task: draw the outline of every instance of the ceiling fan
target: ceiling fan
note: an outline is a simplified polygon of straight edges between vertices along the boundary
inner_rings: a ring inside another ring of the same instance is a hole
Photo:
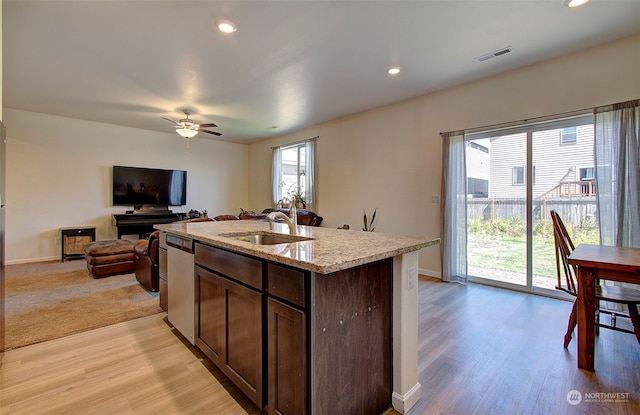
[[[207,130],[206,128],[217,127],[217,125],[213,123],[197,124],[193,120],[189,118],[191,111],[187,109],[183,109],[184,115],[185,113],[185,118],[175,121],[165,117],[160,117],[175,124],[176,132],[183,137],[188,139],[193,137],[200,132],[207,133],[218,136],[222,135],[221,133]]]

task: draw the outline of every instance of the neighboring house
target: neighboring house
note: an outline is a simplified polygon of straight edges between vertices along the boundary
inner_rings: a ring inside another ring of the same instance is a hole
[[[593,183],[594,173],[593,146],[593,124],[562,128],[533,132],[533,199],[553,199],[575,197],[595,196]],[[469,197],[486,197],[494,199],[526,199],[526,132],[510,135],[470,141],[467,150],[467,169]],[[488,193],[483,190],[484,186],[488,187]]]
[[[467,193],[468,197],[477,198],[489,198],[490,165],[489,140],[487,139],[467,141],[466,153],[467,161]]]

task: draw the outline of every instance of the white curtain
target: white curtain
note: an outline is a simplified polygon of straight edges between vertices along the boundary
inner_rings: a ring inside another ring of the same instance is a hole
[[[467,193],[465,140],[463,132],[451,132],[442,134],[444,138],[443,147],[442,201],[441,206],[442,225],[441,234],[441,265],[443,281],[452,282],[466,283],[468,271],[467,262],[467,208],[466,201]]]
[[[305,197],[306,205],[306,209],[317,213],[317,196],[315,179],[316,173],[316,156],[317,140],[313,139],[306,142],[305,147],[305,158],[306,156],[305,165],[305,187],[306,193]]]
[[[282,196],[282,185],[283,185],[281,177],[282,177],[282,155],[280,146],[272,149],[272,196],[273,206],[276,206],[280,200]]]
[[[639,100],[626,102],[593,109],[595,130],[594,145],[595,172],[601,244],[606,245],[633,247],[640,247],[640,215],[638,211],[640,204],[640,123]]]

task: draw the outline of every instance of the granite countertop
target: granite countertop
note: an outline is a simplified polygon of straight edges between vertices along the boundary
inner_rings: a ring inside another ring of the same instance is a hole
[[[310,240],[272,245],[257,245],[237,239],[238,234],[249,233],[276,233],[288,235],[290,230],[286,224],[246,220],[236,220],[234,221],[220,221],[162,224],[155,225],[155,228],[172,234],[188,237],[207,244],[322,274],[326,274],[414,251],[439,243],[439,238],[429,240],[421,237],[316,227],[298,226],[297,236],[312,238]],[[235,236],[224,236],[230,234]]]

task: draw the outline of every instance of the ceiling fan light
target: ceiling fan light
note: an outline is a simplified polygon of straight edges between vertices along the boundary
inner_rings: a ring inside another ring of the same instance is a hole
[[[176,128],[176,132],[181,136],[185,138],[191,138],[198,134],[198,131],[196,130],[191,129],[187,128]]]

